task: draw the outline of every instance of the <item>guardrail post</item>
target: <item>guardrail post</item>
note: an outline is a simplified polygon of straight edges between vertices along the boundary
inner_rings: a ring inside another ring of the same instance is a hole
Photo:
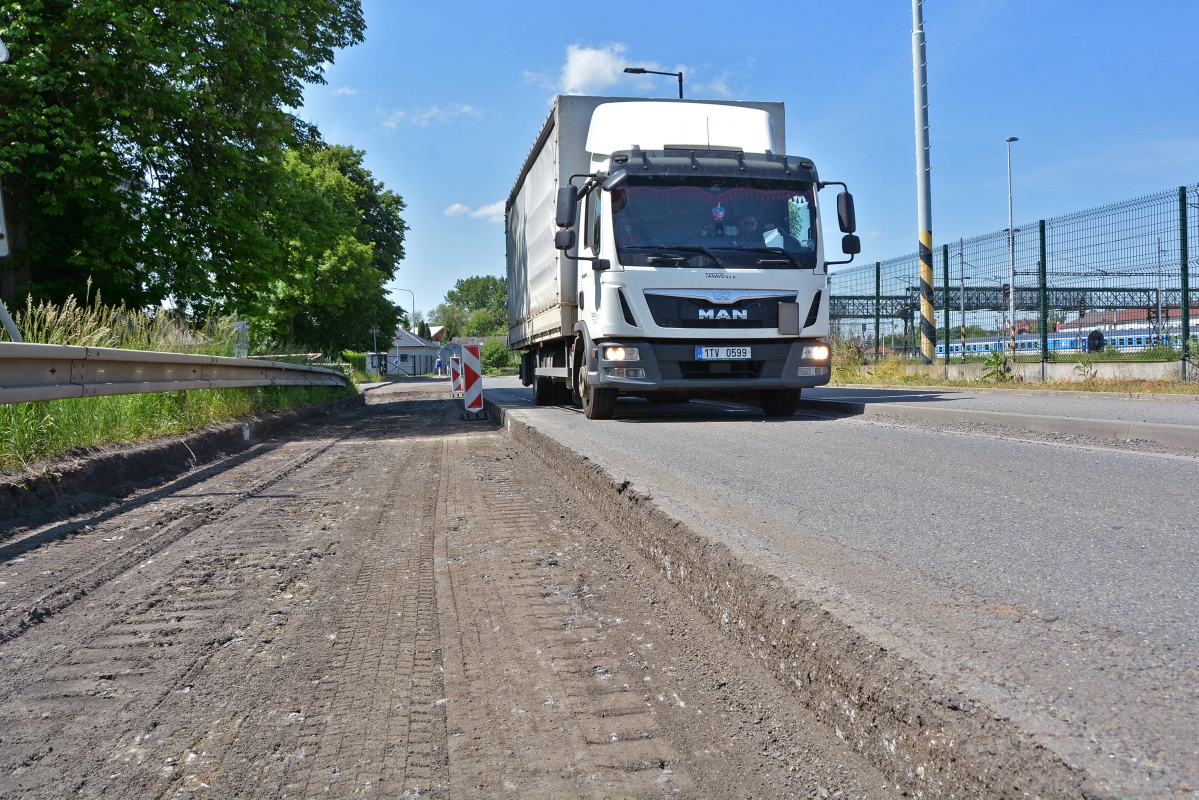
[[[1188,248],[1187,195],[1187,187],[1183,186],[1179,188],[1180,267],[1181,290],[1180,307],[1182,344],[1180,369],[1182,381],[1188,380],[1188,370],[1190,327],[1190,314]]]
[[[874,327],[875,339],[875,356],[877,362],[880,352],[880,330],[881,308],[881,262],[876,262],[875,267],[875,288],[876,292],[875,301]]]
[[[943,308],[945,328],[945,340],[944,349],[945,361],[946,367],[949,363],[950,355],[950,285],[949,262],[949,245],[945,244],[942,251],[944,295],[943,300]]]
[[[1038,272],[1040,315],[1041,351],[1041,382],[1046,381],[1046,364],[1048,357],[1048,312],[1046,224],[1045,220],[1039,220],[1039,268]]]

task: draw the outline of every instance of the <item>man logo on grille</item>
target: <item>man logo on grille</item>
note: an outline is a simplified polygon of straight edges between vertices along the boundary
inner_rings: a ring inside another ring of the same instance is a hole
[[[709,310],[700,309],[698,312],[699,319],[704,320],[748,320],[748,310],[732,310],[730,315],[730,310],[724,309],[717,311],[713,309]]]

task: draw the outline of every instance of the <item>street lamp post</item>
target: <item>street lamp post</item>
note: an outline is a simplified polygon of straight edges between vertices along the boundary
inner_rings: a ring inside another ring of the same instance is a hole
[[[662,72],[636,67],[629,67],[622,70],[626,73],[631,74],[651,74],[677,77],[679,86],[679,99],[683,99],[683,72]]]
[[[409,293],[412,299],[412,306],[410,316],[410,324],[413,324],[413,317],[416,311],[415,306],[415,298],[414,294],[412,290],[406,289],[397,289],[396,291],[406,292]]]
[[[1014,252],[1014,236],[1015,232],[1013,217],[1011,156],[1011,143],[1018,141],[1017,137],[1006,137],[1007,155],[1008,212],[1009,220],[1008,230],[1009,237],[1009,322],[1011,327],[1010,338],[1010,349],[1014,358],[1016,350],[1016,298]]]

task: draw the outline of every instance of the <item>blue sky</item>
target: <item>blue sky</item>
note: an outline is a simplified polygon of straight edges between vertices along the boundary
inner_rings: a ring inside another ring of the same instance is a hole
[[[787,152],[814,158],[824,180],[846,180],[855,195],[864,260],[872,261],[915,251],[916,225],[910,4],[900,0],[810,0],[806,2],[606,2],[602,4],[459,2],[424,3],[365,0],[366,42],[338,54],[324,85],[309,88],[301,116],[318,124],[327,140],[365,149],[368,168],[407,201],[408,253],[393,287],[414,291],[417,309],[431,309],[459,277],[504,273],[503,202],[556,92],[671,98],[678,89],[673,78],[624,76],[626,64],[685,71],[688,98],[783,100],[787,106]],[[1192,0],[926,0],[933,180],[933,230],[936,243],[1006,227],[1005,137],[1015,135],[1013,180],[1017,223],[1060,214],[1199,181],[1199,2]],[[392,299],[409,308],[408,292],[395,291]]]

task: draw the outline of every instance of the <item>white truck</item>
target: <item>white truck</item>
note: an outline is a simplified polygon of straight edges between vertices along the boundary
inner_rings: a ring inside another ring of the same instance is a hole
[[[849,261],[827,262],[817,193],[827,185],[841,185],[836,204],[844,254],[860,253],[852,197],[843,183],[821,182],[811,159],[785,154],[783,103],[705,101],[559,96],[524,162],[506,204],[506,249],[510,348],[522,351],[519,374],[539,405],[574,402],[592,419],[611,418],[620,394],[671,403],[706,394],[755,398],[768,416],[789,416],[795,411],[801,389],[829,382],[827,265]]]

